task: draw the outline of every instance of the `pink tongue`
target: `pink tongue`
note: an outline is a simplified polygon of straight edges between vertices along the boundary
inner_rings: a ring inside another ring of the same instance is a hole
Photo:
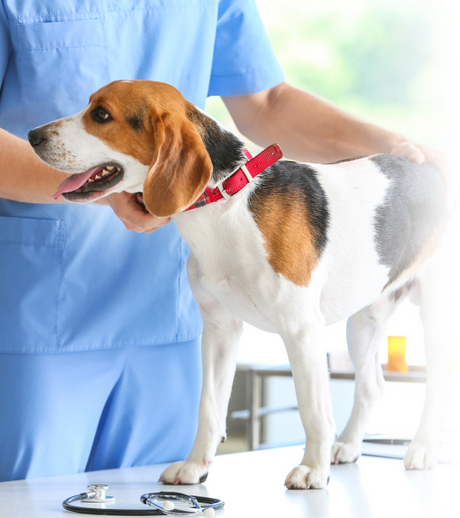
[[[96,167],[82,173],[74,174],[64,180],[59,187],[57,191],[52,197],[56,200],[61,194],[75,191],[79,188],[98,170],[102,170],[102,167]]]

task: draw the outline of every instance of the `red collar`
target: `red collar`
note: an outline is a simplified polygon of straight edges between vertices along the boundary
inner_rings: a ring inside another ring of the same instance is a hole
[[[201,196],[190,206],[184,210],[184,212],[204,206],[222,199],[229,199],[235,194],[240,191],[253,180],[256,176],[283,157],[282,150],[275,144],[270,146],[253,158],[249,152],[244,148],[243,152],[249,160],[223,182],[219,182],[215,188],[207,188]]]
[[[243,165],[223,182],[219,182],[215,188],[207,188],[203,193],[193,204],[183,211],[183,212],[202,207],[208,204],[224,199],[229,199],[235,194],[240,191],[254,179],[259,174],[270,166],[280,160],[283,156],[282,152],[278,145],[273,144],[261,152],[253,158],[247,149],[243,149],[244,154],[248,158],[248,162]],[[143,198],[141,193],[137,193],[137,201],[143,206]]]

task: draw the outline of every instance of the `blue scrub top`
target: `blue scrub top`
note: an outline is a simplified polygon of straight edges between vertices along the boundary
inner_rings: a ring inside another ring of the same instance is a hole
[[[119,79],[149,79],[173,84],[191,102],[202,108],[208,95],[243,95],[267,89],[281,82],[283,77],[253,0],[0,0],[0,127],[22,138],[34,127],[77,112],[87,105],[90,94],[107,83]],[[186,279],[185,266],[188,250],[172,223],[148,236],[128,231],[110,208],[93,205],[51,204],[29,204],[0,199],[0,353],[64,352],[170,343],[194,339],[201,331],[201,322]]]

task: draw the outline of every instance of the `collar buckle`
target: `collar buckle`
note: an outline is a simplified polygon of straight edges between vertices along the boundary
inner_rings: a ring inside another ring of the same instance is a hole
[[[227,200],[231,198],[232,195],[228,194],[223,185],[224,181],[226,181],[225,179],[223,182],[219,182],[216,187],[217,187],[223,198]],[[243,172],[248,182],[248,184],[252,182],[254,179],[253,177],[248,170],[245,164],[244,164],[240,166],[240,168],[236,171],[240,170]]]
[[[251,183],[254,179],[253,177],[248,170],[245,164],[243,164],[240,168],[244,174],[248,181],[248,183]]]
[[[219,182],[217,185],[217,187],[223,198],[227,200],[231,198],[232,197],[228,194],[223,186],[223,182]]]

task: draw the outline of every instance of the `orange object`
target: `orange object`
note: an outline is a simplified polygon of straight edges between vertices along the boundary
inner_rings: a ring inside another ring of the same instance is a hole
[[[403,372],[407,372],[409,368],[406,362],[406,336],[388,336],[388,362],[386,366],[386,370],[391,371]]]

